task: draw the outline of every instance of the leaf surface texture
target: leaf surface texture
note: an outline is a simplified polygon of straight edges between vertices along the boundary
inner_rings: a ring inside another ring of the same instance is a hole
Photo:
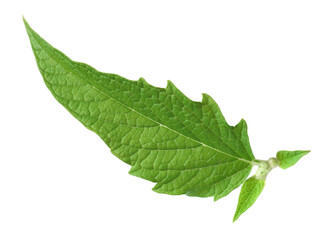
[[[277,158],[280,162],[280,167],[284,169],[288,168],[292,166],[298,162],[302,157],[310,152],[311,151],[306,151],[299,150],[295,151],[281,151],[277,152]]]
[[[242,186],[240,194],[236,211],[234,216],[233,221],[236,221],[240,216],[242,214],[252,206],[257,199],[258,197],[261,193],[265,185],[265,179],[259,179],[254,176],[246,180]]]
[[[26,27],[39,69],[48,88],[56,99],[76,118],[86,127],[99,135],[104,142],[108,145],[114,155],[131,166],[130,174],[156,183],[153,190],[157,192],[175,195],[186,194],[191,196],[208,197],[213,196],[216,200],[225,196],[244,182],[251,170],[254,157],[248,139],[246,122],[242,119],[235,127],[228,125],[217,104],[209,95],[203,94],[202,102],[196,102],[189,99],[169,81],[166,88],[159,88],[149,85],[142,77],[137,81],[132,81],[115,74],[102,73],[85,64],[73,61],[45,41],[25,22]]]

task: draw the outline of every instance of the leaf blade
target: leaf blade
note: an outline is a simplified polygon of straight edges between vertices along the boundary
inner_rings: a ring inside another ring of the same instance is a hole
[[[57,100],[75,117],[89,129],[97,133],[110,148],[114,155],[132,166],[130,174],[149,180],[156,183],[154,190],[161,193],[174,194],[184,194],[203,197],[213,196],[217,199],[226,195],[241,184],[247,177],[251,170],[251,166],[254,156],[251,150],[247,133],[247,125],[243,119],[235,128],[228,125],[217,105],[211,97],[204,93],[202,103],[191,101],[169,81],[165,89],[151,86],[142,78],[137,81],[128,80],[115,74],[108,74],[100,72],[85,64],[73,61],[45,41],[24,21],[37,62],[40,71],[47,86]]]
[[[237,208],[234,216],[233,221],[234,222],[246,211],[253,205],[263,190],[265,185],[265,179],[259,179],[254,176],[246,180],[242,186],[241,191],[239,197]]]
[[[298,150],[296,151],[279,151],[276,156],[279,161],[280,161],[280,165],[279,165],[282,169],[286,169],[292,166],[298,162],[301,158],[310,152],[311,151],[304,151]]]

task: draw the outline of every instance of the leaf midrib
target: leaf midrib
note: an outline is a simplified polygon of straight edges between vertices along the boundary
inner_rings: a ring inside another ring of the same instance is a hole
[[[207,145],[204,143],[196,140],[177,131],[147,116],[143,114],[121,102],[113,98],[98,88],[97,88],[86,81],[81,77],[77,75],[77,73],[67,68],[66,67],[61,61],[57,61],[52,55],[47,48],[43,47],[43,48],[53,60],[59,64],[65,69],[69,72],[75,75],[83,82],[90,87],[96,90],[108,98],[121,105],[132,111],[149,120],[157,124],[161,127],[163,127],[179,135],[192,141],[202,145],[203,146],[213,150],[220,153],[250,164],[253,165],[253,161],[249,161],[249,160],[237,157],[222,151],[211,146]],[[38,43],[41,47],[43,46],[39,41],[38,39],[34,37],[34,34],[38,34],[33,32],[32,32],[34,40],[38,42]],[[76,63],[69,58],[67,59],[73,63]],[[32,29],[30,27],[30,34]]]

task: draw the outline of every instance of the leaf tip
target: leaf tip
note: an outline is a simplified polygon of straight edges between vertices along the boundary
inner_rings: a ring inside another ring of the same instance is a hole
[[[23,14],[22,17],[22,19],[24,24],[26,28],[26,29],[30,29],[31,28],[25,18]]]
[[[171,80],[167,80],[166,90],[172,90],[173,91],[175,89],[179,91],[178,89]]]
[[[208,104],[209,101],[212,100],[211,96],[206,93],[202,93],[202,103],[204,104]]]
[[[143,84],[147,84],[147,81],[142,77],[141,76],[138,80],[138,82],[142,83]]]
[[[236,212],[233,218],[232,223],[233,223],[238,219],[241,214],[239,214]]]
[[[163,193],[161,189],[159,189],[163,186],[162,185],[161,183],[156,183],[152,189],[154,192],[159,193]]]
[[[247,132],[247,125],[246,121],[242,118],[241,119],[236,125],[235,128],[241,128],[242,130],[242,128],[246,129]]]
[[[31,28],[29,24],[23,15],[22,16],[23,22],[26,30],[28,34],[29,38],[31,38],[31,36],[34,32],[32,28]]]
[[[217,201],[222,197],[220,195],[215,195],[213,199],[215,203]]]

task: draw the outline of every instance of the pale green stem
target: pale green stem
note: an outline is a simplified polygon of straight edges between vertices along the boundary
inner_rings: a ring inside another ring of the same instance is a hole
[[[258,163],[258,168],[256,173],[255,176],[256,179],[265,179],[269,172],[274,168],[278,167],[279,165],[279,160],[275,158],[270,158],[270,159],[266,161],[262,160],[256,160]]]

